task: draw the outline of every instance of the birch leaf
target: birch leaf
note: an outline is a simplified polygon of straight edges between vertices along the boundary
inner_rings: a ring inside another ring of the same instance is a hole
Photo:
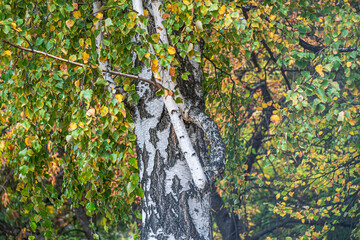
[[[102,106],[100,109],[100,113],[102,117],[107,115],[108,113],[108,108],[106,106]]]

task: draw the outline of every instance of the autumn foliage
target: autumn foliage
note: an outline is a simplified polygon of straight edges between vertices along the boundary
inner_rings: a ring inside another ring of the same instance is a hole
[[[109,229],[138,232],[136,219],[140,218],[139,203],[144,194],[140,187],[135,150],[134,124],[130,116],[127,103],[136,103],[139,99],[131,79],[122,76],[114,79],[125,91],[114,94],[107,91],[97,62],[98,56],[95,48],[96,24],[102,20],[105,36],[100,56],[101,61],[110,60],[117,70],[125,73],[138,74],[141,70],[133,68],[133,52],[156,74],[160,66],[167,67],[171,77],[176,78],[183,67],[178,59],[189,57],[202,64],[205,77],[203,87],[206,99],[207,112],[218,124],[227,147],[227,162],[225,174],[217,183],[217,192],[223,199],[227,209],[239,221],[238,234],[240,239],[331,239],[360,238],[360,125],[359,80],[360,76],[359,39],[360,5],[356,0],[332,1],[253,0],[234,1],[200,0],[164,1],[163,20],[173,46],[166,46],[160,42],[158,34],[150,33],[143,38],[155,46],[156,57],[148,52],[147,48],[133,42],[132,37],[141,32],[138,23],[151,24],[145,11],[140,21],[131,9],[131,1],[109,0],[100,13],[92,14],[91,4],[62,0],[42,1],[23,1],[7,0],[0,3],[0,61],[0,239],[11,239],[39,236],[56,239],[69,237],[67,227],[79,228],[80,220],[76,218],[75,209],[81,209],[92,218],[91,227],[105,236]],[[81,67],[59,61],[11,46],[5,42],[40,51],[89,66]],[[199,43],[204,49],[201,57],[195,48]],[[172,96],[177,93],[165,90],[158,93]],[[178,76],[187,81],[186,71]],[[220,239],[216,226],[213,234]]]

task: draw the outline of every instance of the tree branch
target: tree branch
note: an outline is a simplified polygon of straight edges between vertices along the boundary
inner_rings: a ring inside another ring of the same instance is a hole
[[[310,51],[314,53],[317,53],[324,49],[328,48],[328,46],[315,46],[306,42],[300,38],[299,39],[299,45],[305,49]],[[357,47],[344,47],[342,48],[338,48],[338,51],[341,52],[348,52],[357,51]]]
[[[87,68],[96,69],[97,66],[95,67],[73,61],[55,56],[56,55],[48,54],[48,53],[36,50],[23,47],[5,40],[2,40],[3,42],[21,50],[38,54],[55,59],[56,60],[67,63],[77,66]],[[146,82],[152,85],[158,89],[166,89],[160,84],[145,78],[140,77],[135,75],[127,74],[111,70],[103,70],[103,72],[110,73],[111,75],[115,75],[139,80],[145,82]]]

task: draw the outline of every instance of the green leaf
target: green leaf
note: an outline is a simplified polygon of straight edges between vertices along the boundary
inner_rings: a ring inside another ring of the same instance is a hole
[[[181,97],[177,97],[175,100],[176,103],[183,103],[183,99],[182,101]]]
[[[91,89],[85,89],[87,90],[83,90],[81,93],[81,96],[85,98],[88,103],[90,101],[93,94],[93,90]]]
[[[96,84],[101,85],[106,85],[104,86],[108,85],[108,83],[104,78],[100,77],[98,79],[97,77]]]
[[[135,189],[136,185],[135,185],[131,182],[130,181],[127,185],[126,189],[128,194],[131,194]]]
[[[105,26],[108,27],[113,25],[112,20],[109,18],[108,17],[105,21]]]
[[[34,233],[36,230],[37,226],[35,222],[31,222],[30,225]],[[30,240],[30,237],[29,238]]]
[[[95,204],[93,202],[89,202],[88,204],[87,202],[86,208],[91,214],[95,209]]]
[[[138,169],[137,160],[135,157],[131,157],[133,158],[129,158],[128,163],[129,161],[129,164],[137,169]]]
[[[188,77],[186,73],[182,73],[181,76],[182,79],[187,80],[188,80]]]
[[[26,175],[29,171],[29,167],[25,165],[24,165],[19,168],[19,169],[22,175]]]
[[[37,38],[36,40],[36,44],[35,42],[36,46],[38,46],[42,44],[44,40],[41,38]]]

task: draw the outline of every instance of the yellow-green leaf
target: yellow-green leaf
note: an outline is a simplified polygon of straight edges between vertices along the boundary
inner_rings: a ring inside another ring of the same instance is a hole
[[[106,116],[108,113],[108,108],[106,106],[102,106],[100,109],[100,112],[101,116]]]
[[[74,21],[70,19],[65,22],[67,27],[70,29],[74,24]]]
[[[74,13],[73,11],[73,16],[77,19],[81,17],[81,12],[79,11],[75,11]]]

